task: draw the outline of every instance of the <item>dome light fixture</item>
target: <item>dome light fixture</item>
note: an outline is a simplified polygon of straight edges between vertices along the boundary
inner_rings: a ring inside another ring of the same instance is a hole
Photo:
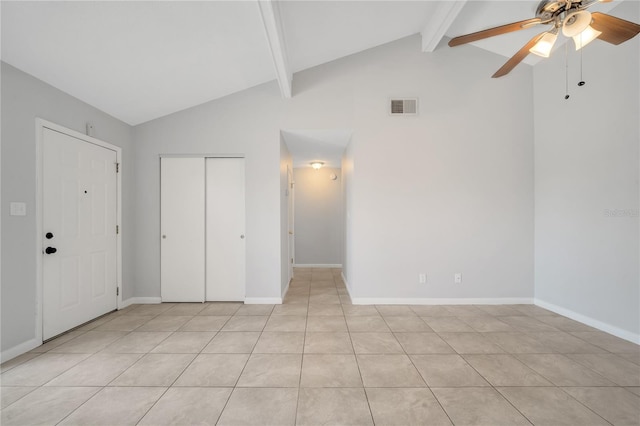
[[[324,162],[318,161],[314,161],[310,163],[310,164],[313,169],[318,170],[324,166]]]

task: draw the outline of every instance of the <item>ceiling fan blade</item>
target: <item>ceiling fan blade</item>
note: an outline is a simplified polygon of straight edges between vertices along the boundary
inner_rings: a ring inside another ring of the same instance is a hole
[[[541,18],[534,18],[526,20],[520,21],[505,25],[496,27],[481,31],[461,36],[456,37],[450,40],[448,44],[452,47],[495,36],[516,31],[542,23]]]
[[[529,51],[542,37],[546,33],[541,33],[534,37],[526,44],[513,56],[491,77],[494,78],[498,78],[503,76],[507,74],[514,68],[530,53]]]
[[[618,45],[636,36],[640,31],[640,25],[613,16],[598,12],[594,12],[592,15],[592,21],[591,26],[598,31],[603,33],[597,38],[612,44]]]

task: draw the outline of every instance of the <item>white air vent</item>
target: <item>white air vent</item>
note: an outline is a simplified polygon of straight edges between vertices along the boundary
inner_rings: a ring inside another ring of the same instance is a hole
[[[389,111],[390,115],[418,115],[418,98],[405,98],[403,99],[390,99],[389,106]]]

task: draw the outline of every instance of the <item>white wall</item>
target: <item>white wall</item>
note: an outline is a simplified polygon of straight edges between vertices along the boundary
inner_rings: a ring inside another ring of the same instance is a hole
[[[519,67],[507,78],[497,80],[489,78],[505,59],[470,46],[441,49],[432,54],[420,53],[420,37],[416,35],[295,74],[293,99],[281,100],[275,81],[135,127],[137,242],[136,296],[159,296],[159,188],[158,155],[162,153],[243,153],[247,160],[247,297],[279,297],[282,286],[281,181],[277,172],[281,168],[279,129],[355,129],[348,156],[357,163],[357,173],[351,175],[347,223],[353,226],[347,233],[348,280],[357,298],[531,298],[533,294],[533,251],[532,72],[528,66]],[[385,110],[390,95],[420,96],[422,114],[418,117],[390,117]],[[463,272],[463,285],[453,286],[453,272]],[[429,285],[418,285],[418,272],[429,274]]]
[[[299,265],[334,265],[342,263],[343,237],[343,205],[341,170],[337,168],[322,168],[316,171],[310,167],[294,168],[295,194],[295,262]],[[336,175],[336,180],[332,180],[328,177],[332,174]]]
[[[597,40],[585,47],[583,53],[585,86],[578,88],[580,55],[570,46],[570,99],[565,100],[564,47],[534,69],[535,138],[535,296],[537,300],[556,310],[599,326],[629,339],[640,341],[639,217],[639,117],[640,69],[639,64],[640,38],[636,37],[626,43],[616,46]],[[610,13],[637,22],[640,15],[640,2],[624,2]],[[616,215],[608,215],[606,210],[617,211]]]
[[[292,157],[281,135],[280,137],[280,233],[281,255],[281,293],[283,297],[289,285],[289,269],[290,265],[289,248],[289,212],[288,205],[290,194],[288,186],[288,170],[293,170],[293,166]]]
[[[122,193],[123,283],[123,300],[133,295],[133,273],[134,267],[133,232],[134,228],[132,170],[134,162],[131,140],[131,127],[124,123],[7,64],[2,62],[2,99],[2,256],[2,304],[1,308],[2,336],[1,346],[3,352],[35,339],[36,291],[36,224],[35,215],[36,181],[36,137],[35,118],[41,118],[83,133],[87,121],[94,123],[96,138],[122,147]],[[27,202],[27,217],[18,217],[8,215],[11,201]]]

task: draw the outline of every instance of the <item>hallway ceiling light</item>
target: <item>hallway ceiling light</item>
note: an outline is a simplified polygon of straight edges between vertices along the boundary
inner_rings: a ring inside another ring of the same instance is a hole
[[[324,163],[325,162],[318,161],[315,161],[310,163],[313,169],[318,170],[322,167],[323,167]]]

